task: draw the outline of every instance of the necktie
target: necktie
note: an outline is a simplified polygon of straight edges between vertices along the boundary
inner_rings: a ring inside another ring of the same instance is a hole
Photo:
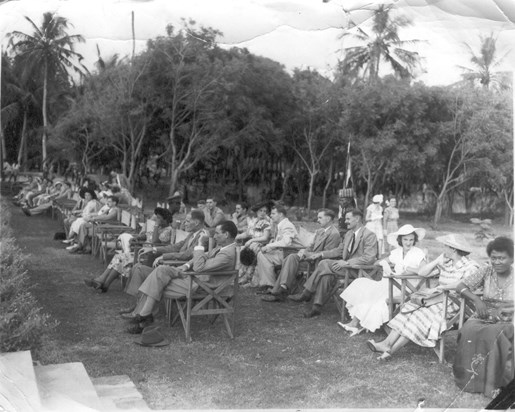
[[[353,233],[352,236],[351,240],[349,245],[348,252],[351,253],[354,247],[355,239],[355,233]]]

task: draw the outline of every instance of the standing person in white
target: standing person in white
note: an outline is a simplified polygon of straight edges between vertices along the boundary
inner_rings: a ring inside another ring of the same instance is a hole
[[[374,233],[377,237],[379,254],[380,255],[384,252],[383,245],[383,210],[381,205],[383,202],[383,195],[378,194],[373,197],[372,202],[366,209],[366,218],[365,216],[366,223],[365,227]]]
[[[341,327],[350,332],[353,337],[366,329],[372,332],[376,330],[389,320],[388,307],[386,301],[388,294],[388,275],[393,274],[390,265],[393,265],[393,273],[397,275],[411,273],[416,274],[419,268],[426,263],[425,253],[414,245],[425,237],[425,230],[421,228],[415,228],[410,224],[402,226],[398,231],[388,235],[387,240],[390,245],[397,247],[390,253],[389,257],[377,263],[383,267],[383,277],[379,282],[366,278],[360,278],[353,281],[343,292],[340,296],[347,304],[347,308],[352,318],[351,322],[347,324],[337,323]]]

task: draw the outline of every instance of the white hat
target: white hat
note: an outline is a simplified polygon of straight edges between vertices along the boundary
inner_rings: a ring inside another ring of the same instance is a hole
[[[395,232],[391,233],[387,235],[387,242],[391,245],[396,247],[399,246],[397,241],[397,237],[411,234],[416,232],[418,239],[418,241],[422,240],[425,236],[426,230],[422,228],[415,228],[410,224],[406,224],[401,227]]]
[[[468,253],[472,253],[472,249],[470,245],[466,240],[464,236],[460,234],[448,234],[448,235],[437,237],[436,240],[441,243],[452,248]]]
[[[375,203],[382,203],[383,201],[383,195],[379,194],[374,196],[373,195],[372,202]]]

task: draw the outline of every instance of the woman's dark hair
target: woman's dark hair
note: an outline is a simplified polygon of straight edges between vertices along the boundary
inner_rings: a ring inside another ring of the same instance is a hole
[[[82,188],[81,188],[79,192],[79,196],[84,199],[85,197],[85,193],[90,193],[92,197],[92,199],[96,200],[97,198],[97,196],[94,190],[89,188],[84,187]]]
[[[506,252],[510,258],[514,258],[514,241],[507,237],[501,236],[496,238],[492,241],[488,243],[486,250],[489,257],[493,251],[500,252]]]
[[[402,237],[405,236],[409,236],[407,235],[413,234],[414,236],[414,241],[413,245],[416,245],[418,241],[418,236],[416,232],[414,232],[409,234],[403,235],[399,235],[397,238],[397,242],[402,248]]]
[[[159,207],[158,207],[154,209],[154,214],[157,215],[161,216],[166,223],[171,223],[173,219],[173,215],[172,214],[169,210]]]

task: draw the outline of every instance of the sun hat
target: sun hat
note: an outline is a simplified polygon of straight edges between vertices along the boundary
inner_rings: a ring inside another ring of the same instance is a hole
[[[374,196],[373,195],[372,202],[375,203],[382,203],[383,201],[383,195],[379,194],[378,194]]]
[[[54,181],[53,185],[54,187],[60,184],[61,186],[64,182],[62,181],[64,180],[58,179],[55,181]]]
[[[139,337],[133,342],[139,345],[149,347],[158,347],[165,346],[170,344],[170,340],[164,337],[160,330],[160,325],[152,325],[144,328],[140,337]]]
[[[468,253],[472,253],[472,248],[466,240],[464,236],[460,234],[454,234],[453,233],[443,236],[437,237],[436,240],[441,243],[452,248]]]
[[[390,245],[398,247],[397,237],[411,234],[416,233],[419,241],[424,238],[426,234],[426,230],[422,228],[414,228],[411,224],[407,224],[402,226],[395,232],[393,232],[387,235],[387,241]]]

